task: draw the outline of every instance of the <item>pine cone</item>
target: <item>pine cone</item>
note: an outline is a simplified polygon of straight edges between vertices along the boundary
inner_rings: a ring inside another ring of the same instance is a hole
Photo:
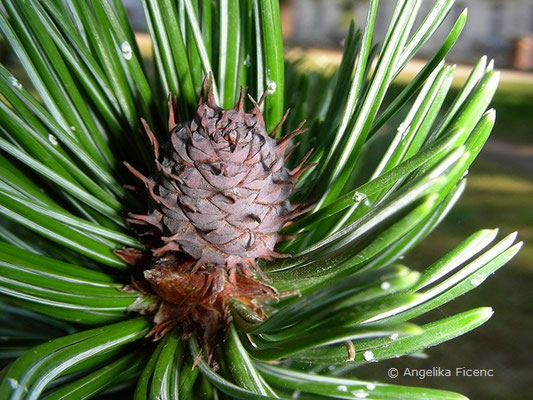
[[[285,154],[291,137],[302,132],[301,128],[279,141],[267,135],[263,118],[257,104],[249,114],[243,111],[244,91],[235,109],[225,110],[218,107],[210,96],[208,101],[200,104],[192,121],[178,124],[172,127],[169,142],[161,156],[154,136],[145,124],[147,131],[155,146],[157,172],[147,179],[129,165],[129,169],[144,183],[150,195],[151,209],[148,215],[130,215],[129,223],[141,227],[145,232],[162,242],[162,246],[153,249],[153,255],[160,257],[169,252],[184,252],[195,260],[198,267],[209,265],[245,269],[249,266],[255,267],[255,260],[259,258],[270,259],[279,255],[273,249],[279,238],[279,231],[299,210],[292,210],[288,198],[293,189],[293,184],[303,169],[300,165],[296,170],[290,171],[285,167]]]
[[[143,183],[149,195],[149,213],[145,215],[130,214],[128,221],[145,241],[152,252],[148,255],[129,249],[116,252],[123,259],[140,267],[144,282],[133,282],[136,288],[151,288],[151,294],[160,299],[160,305],[154,318],[155,328],[149,333],[156,341],[178,323],[186,334],[198,329],[210,356],[214,350],[215,334],[227,327],[230,317],[229,300],[237,298],[260,316],[262,312],[259,302],[276,297],[275,289],[253,278],[250,267],[265,278],[256,265],[256,258],[269,259],[282,256],[274,251],[274,246],[280,239],[279,230],[293,218],[306,210],[291,205],[288,199],[299,176],[306,169],[303,165],[308,156],[291,172],[285,167],[290,139],[303,132],[302,124],[295,131],[279,140],[273,138],[273,133],[281,127],[287,115],[269,136],[260,110],[261,99],[249,113],[244,111],[244,89],[235,109],[225,110],[217,106],[210,90],[206,101],[200,103],[192,121],[176,124],[171,100],[170,102],[169,141],[161,150],[154,135],[144,121],[145,128],[154,148],[156,172],[148,178],[126,163],[131,172]]]

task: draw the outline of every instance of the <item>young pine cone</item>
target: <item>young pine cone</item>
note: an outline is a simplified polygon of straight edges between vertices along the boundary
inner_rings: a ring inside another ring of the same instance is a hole
[[[149,212],[145,215],[130,214],[128,221],[143,238],[149,238],[152,259],[144,267],[144,277],[164,304],[156,318],[156,338],[161,336],[180,320],[189,327],[196,325],[209,339],[214,331],[228,323],[228,303],[233,295],[250,304],[256,298],[275,297],[273,288],[254,280],[256,288],[250,286],[251,269],[262,275],[255,263],[257,258],[269,259],[280,256],[273,248],[280,239],[279,231],[295,217],[303,212],[300,207],[292,207],[288,199],[298,178],[303,171],[305,159],[291,172],[285,165],[290,139],[302,132],[301,126],[295,131],[279,140],[266,133],[265,123],[257,102],[249,113],[244,111],[244,89],[235,109],[225,110],[217,106],[210,89],[207,100],[200,103],[191,121],[176,124],[171,101],[169,142],[161,148],[146,123],[145,128],[154,148],[156,172],[147,178],[126,163],[127,168],[145,185],[149,200]],[[200,281],[194,295],[181,295],[180,284]],[[238,286],[246,278],[246,291]],[[169,304],[173,310],[161,313],[163,309],[169,310]],[[176,283],[177,275],[181,283]]]

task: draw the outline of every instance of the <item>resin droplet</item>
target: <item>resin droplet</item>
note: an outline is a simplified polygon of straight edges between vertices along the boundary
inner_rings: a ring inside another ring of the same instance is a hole
[[[273,80],[268,80],[267,87],[267,91],[270,95],[271,94],[275,93],[277,86],[276,82],[272,81]]]
[[[353,200],[358,203],[362,202],[366,197],[365,195],[358,192],[355,192],[353,196]]]
[[[12,86],[18,89],[20,89],[22,88],[22,84],[13,76],[11,76],[10,79],[9,79]]]
[[[57,146],[58,145],[58,141],[56,137],[54,135],[50,134],[49,133],[48,138],[49,142],[54,146]]]
[[[250,67],[251,65],[251,61],[250,56],[248,53],[245,58],[243,63],[245,67]]]
[[[404,139],[410,129],[410,125],[405,123],[401,123],[397,130],[397,131],[401,136],[402,139]]]
[[[19,381],[13,378],[8,378],[8,381],[10,386],[13,390],[17,390],[17,389],[21,388]]]
[[[483,281],[483,277],[477,277],[470,280],[470,283],[475,287],[479,286]]]
[[[125,41],[121,44],[120,48],[122,52],[124,58],[129,61],[130,60],[131,60],[133,56],[133,52],[130,43],[126,41]]]

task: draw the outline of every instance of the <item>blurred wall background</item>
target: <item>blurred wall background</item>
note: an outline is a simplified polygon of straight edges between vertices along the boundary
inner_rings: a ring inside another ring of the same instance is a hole
[[[466,7],[469,12],[469,19],[461,37],[450,54],[449,61],[471,63],[476,61],[480,56],[485,54],[492,58],[501,66],[513,66],[523,69],[533,68],[533,0],[458,0],[451,11],[450,16],[436,34],[422,50],[419,55],[426,58],[434,53],[457,18]],[[285,21],[291,20],[292,26],[288,31],[287,38],[292,44],[306,46],[339,47],[348,29],[350,21],[354,19],[357,27],[364,27],[369,4],[368,0],[291,0],[282,2],[283,11],[291,17]],[[376,38],[383,38],[397,1],[387,0],[381,2],[376,29]],[[421,7],[422,15],[433,6],[435,1],[423,1]]]
[[[473,63],[482,55],[487,55],[495,60],[500,67],[506,66],[526,70],[533,70],[533,0],[457,0],[448,19],[419,54],[420,57],[429,57],[436,51],[456,19],[464,9],[468,8],[470,17],[461,37],[448,57],[449,61],[464,63]],[[340,48],[349,26],[351,19],[355,20],[356,27],[364,27],[369,4],[368,0],[280,0],[284,32],[287,41],[293,45],[304,46]],[[376,38],[383,38],[397,1],[391,0],[383,0],[380,5],[376,29]],[[137,31],[145,31],[146,27],[140,0],[123,0],[134,26]],[[431,8],[435,1],[423,0],[421,8],[422,14]]]
[[[133,27],[136,31],[146,31],[147,29],[146,23],[141,3],[139,0],[123,0],[124,5],[132,23]]]

